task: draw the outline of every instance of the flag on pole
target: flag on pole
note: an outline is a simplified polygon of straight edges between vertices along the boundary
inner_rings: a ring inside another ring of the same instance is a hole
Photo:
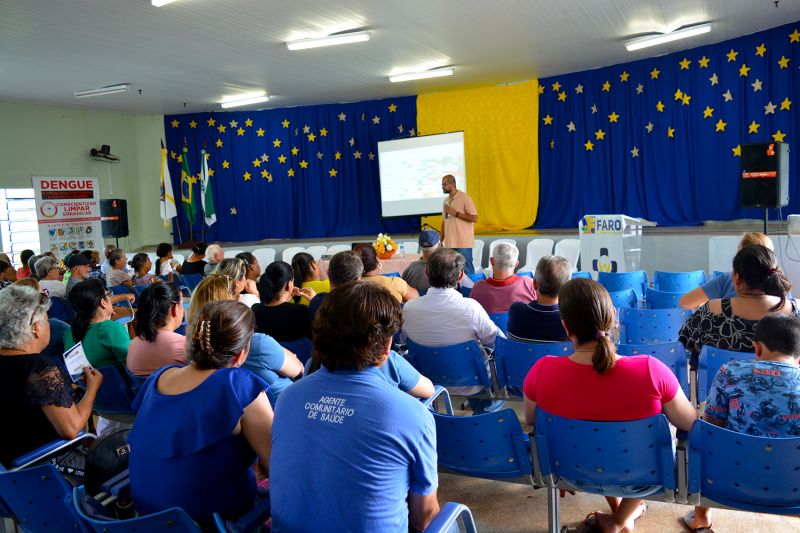
[[[162,140],[161,147],[161,170],[160,201],[160,212],[164,227],[167,228],[170,220],[177,216],[177,212],[167,160],[167,151]]]
[[[201,201],[204,214],[205,223],[210,227],[216,222],[216,215],[212,189],[210,185],[209,177],[209,173],[207,161],[208,156],[204,148],[201,152]]]
[[[189,169],[188,160],[188,148],[184,145],[182,152],[181,190],[182,196],[182,202],[184,207],[184,211],[189,222],[190,226],[194,225],[196,218],[196,205],[193,194],[193,184],[195,180]]]

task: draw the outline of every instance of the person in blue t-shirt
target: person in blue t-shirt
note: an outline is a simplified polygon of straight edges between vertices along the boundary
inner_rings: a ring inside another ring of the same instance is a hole
[[[431,414],[419,401],[390,384],[378,368],[387,361],[393,336],[399,329],[402,321],[400,305],[386,289],[369,283],[353,282],[339,287],[327,296],[319,309],[313,330],[314,349],[322,364],[321,369],[290,386],[280,397],[273,425],[270,470],[272,528],[273,532],[372,531],[406,533],[409,529],[424,530],[439,510],[435,423]]]
[[[704,420],[729,430],[756,436],[775,438],[800,436],[800,332],[800,320],[797,316],[774,313],[767,315],[757,323],[754,344],[756,359],[733,361],[722,366],[714,379],[706,402]],[[712,527],[708,508],[697,507],[683,518],[691,529]]]
[[[534,276],[534,287],[538,298],[528,303],[522,302],[515,302],[509,307],[508,330],[509,338],[525,342],[568,342],[567,334],[562,324],[558,306],[558,295],[562,286],[571,279],[571,265],[567,259],[559,256],[547,255],[541,258],[537,264]]]

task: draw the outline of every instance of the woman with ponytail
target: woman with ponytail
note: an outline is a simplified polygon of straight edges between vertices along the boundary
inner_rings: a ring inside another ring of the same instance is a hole
[[[282,261],[277,261],[268,265],[258,282],[258,288],[262,303],[252,306],[256,319],[256,331],[269,335],[279,342],[288,342],[303,338],[311,338],[311,317],[308,306],[294,303],[289,300],[296,296],[302,296],[310,301],[317,294],[310,287],[298,288],[294,279],[294,271],[290,265]]]
[[[141,293],[136,314],[135,329],[136,336],[131,342],[128,350],[127,367],[134,375],[148,377],[162,366],[169,364],[185,364],[185,336],[174,332],[184,320],[183,298],[180,291],[173,283],[158,283],[149,286]]]
[[[525,421],[532,426],[536,418],[535,412],[538,406],[550,414],[572,419],[598,421],[626,421],[648,418],[663,412],[672,424],[687,432],[698,414],[687,399],[670,369],[660,361],[648,355],[622,357],[617,354],[610,332],[615,323],[615,308],[607,291],[596,281],[578,278],[567,282],[559,292],[559,310],[563,326],[574,346],[574,353],[569,356],[547,356],[538,361],[529,372],[524,383]],[[633,530],[635,520],[642,516],[647,508],[643,500],[607,497],[612,513],[594,512],[587,517],[587,527],[613,533]]]
[[[123,370],[125,365],[130,339],[126,326],[112,320],[113,306],[111,300],[112,293],[105,290],[101,280],[96,278],[89,278],[75,285],[69,293],[68,300],[76,315],[64,337],[64,348],[68,350],[80,341],[88,360],[95,369],[113,365]]]

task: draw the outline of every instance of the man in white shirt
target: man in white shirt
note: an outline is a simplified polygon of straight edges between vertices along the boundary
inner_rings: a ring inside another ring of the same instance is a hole
[[[429,346],[446,346],[476,340],[484,347],[493,348],[497,336],[505,337],[478,302],[462,296],[455,288],[464,275],[465,258],[453,249],[440,248],[433,253],[428,261],[427,272],[431,287],[425,296],[407,302],[403,307],[404,323],[403,329],[405,336],[418,343]],[[498,410],[503,407],[503,402],[470,398],[469,403],[476,414]],[[478,385],[471,387],[453,387],[447,388],[451,393],[461,395],[480,394],[484,389]]]
[[[44,256],[35,262],[34,269],[36,274],[39,279],[39,286],[43,289],[47,289],[49,295],[55,297],[65,297],[66,289],[66,285],[61,279],[59,265],[55,258],[48,256]]]

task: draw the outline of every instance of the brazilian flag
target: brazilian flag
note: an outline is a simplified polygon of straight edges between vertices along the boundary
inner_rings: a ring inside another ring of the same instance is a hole
[[[188,158],[188,149],[185,145],[182,150],[181,190],[181,197],[185,214],[191,226],[195,225],[196,215],[198,211],[196,201],[193,194],[193,184],[195,180],[189,169]]]

